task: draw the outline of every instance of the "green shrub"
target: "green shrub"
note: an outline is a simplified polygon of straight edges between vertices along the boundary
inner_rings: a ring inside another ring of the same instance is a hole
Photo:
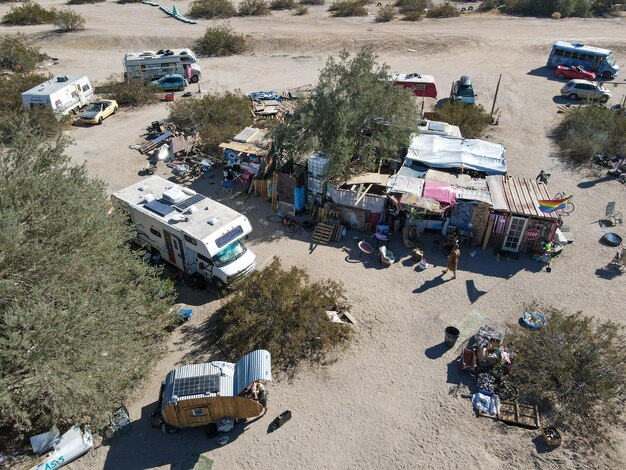
[[[446,102],[441,108],[437,110],[439,115],[439,120],[459,127],[464,138],[478,138],[482,136],[490,121],[490,116],[481,105],[467,105],[462,103],[450,102]]]
[[[626,339],[623,325],[609,321],[603,322],[580,313],[568,314],[553,308],[545,308],[541,311],[547,315],[547,325],[537,331],[531,331],[520,328],[517,324],[509,326],[506,345],[515,353],[513,373],[508,377],[518,388],[523,398],[539,406],[544,421],[567,430],[572,434],[594,441],[601,440],[609,424],[624,425],[624,403],[626,399],[626,356],[623,349]]]
[[[367,8],[359,1],[351,0],[336,0],[327,10],[331,12],[333,17],[346,17],[367,16],[368,12]]]
[[[425,9],[430,7],[432,3],[430,0],[396,0],[395,5],[400,13],[404,13],[416,11],[421,13],[419,14],[423,14]]]
[[[313,281],[302,268],[294,267],[284,270],[276,257],[269,266],[252,274],[243,281],[237,290],[217,312],[216,330],[219,348],[232,360],[256,349],[267,349],[272,355],[272,368],[291,377],[303,361],[320,362],[337,347],[346,347],[353,335],[353,331],[349,325],[329,321],[324,311],[336,309],[343,294],[343,285],[331,280]]]
[[[241,16],[264,16],[270,14],[270,10],[265,0],[244,0],[239,4],[238,15]]]
[[[52,23],[54,21],[56,14],[55,9],[47,10],[37,3],[28,1],[19,6],[12,7],[10,11],[4,16],[2,22],[8,25],[32,25]]]
[[[295,8],[296,4],[295,0],[272,0],[269,8],[272,10],[291,10]]]
[[[428,9],[426,14],[427,18],[444,18],[457,17],[460,15],[460,11],[453,5],[449,4],[445,4]]]
[[[394,20],[396,15],[396,11],[393,5],[388,4],[383,6],[379,8],[379,10],[375,19],[376,22],[389,22]]]
[[[79,14],[73,10],[69,8],[65,8],[57,12],[54,21],[54,25],[58,27],[60,31],[66,32],[70,32],[77,31],[85,29],[85,19]]]
[[[69,0],[66,2],[70,5],[71,5],[92,4],[105,2],[107,0]],[[120,4],[120,1],[116,2]]]
[[[159,101],[162,91],[160,87],[150,84],[145,84],[138,80],[134,80],[128,81],[122,80],[117,76],[114,75],[109,77],[105,83],[98,87],[97,92],[106,98],[116,100],[119,106],[126,107],[137,107],[155,103]]]
[[[210,94],[198,99],[191,99],[178,101],[170,105],[169,119],[175,124],[176,128],[190,135],[198,131],[201,142],[201,150],[219,157],[223,154],[218,144],[231,139],[245,127],[251,125],[253,120],[250,108],[250,100],[244,95],[240,93],[227,92],[223,94]]]
[[[504,12],[514,14],[534,16],[542,16],[549,17],[555,12],[560,12],[562,17],[586,17],[590,15],[593,2],[586,0],[507,0],[504,7]]]
[[[299,16],[307,15],[309,12],[308,8],[304,5],[300,4],[294,8],[294,15]]]
[[[0,70],[5,70],[23,72],[33,71],[38,63],[48,58],[47,54],[41,52],[39,48],[33,45],[31,40],[22,34],[17,34],[13,35],[8,35],[0,36]]]
[[[407,11],[404,15],[402,19],[402,20],[407,21],[418,21],[422,20],[424,16],[423,12],[419,11]]]
[[[222,26],[209,27],[201,37],[195,42],[195,49],[201,54],[210,57],[216,57],[233,55],[243,53],[246,49],[246,42],[243,35],[235,33],[229,26],[221,25]]]
[[[479,6],[477,10],[483,12],[487,11],[490,11],[496,8],[501,4],[500,0],[483,0]]]
[[[316,6],[323,5],[325,4],[325,0],[300,0],[299,3],[299,4],[303,5]]]
[[[229,0],[196,0],[191,3],[188,15],[193,18],[203,18],[207,19],[220,18],[228,18],[236,15],[236,11],[233,3]]]
[[[563,119],[551,133],[551,136],[558,146],[562,156],[575,165],[582,165],[592,162],[593,157],[598,153],[609,155],[614,155],[618,153],[626,153],[626,118],[623,113],[617,113],[605,107],[596,105],[575,107],[564,115]]]

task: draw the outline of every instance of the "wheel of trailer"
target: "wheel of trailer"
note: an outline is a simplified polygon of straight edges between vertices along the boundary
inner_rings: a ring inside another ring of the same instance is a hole
[[[199,77],[197,76],[192,76],[190,79],[190,83],[197,83],[199,81]]]
[[[574,101],[578,99],[578,95],[574,93],[572,93],[568,95],[568,99],[572,101]]]
[[[162,433],[167,434],[174,434],[178,432],[179,431],[175,428],[163,422],[161,425],[161,429]]]
[[[560,73],[556,76],[560,79],[564,79],[565,77],[566,76],[562,73]]]

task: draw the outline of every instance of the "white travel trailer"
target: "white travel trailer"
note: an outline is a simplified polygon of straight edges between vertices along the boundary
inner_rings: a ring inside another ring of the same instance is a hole
[[[56,76],[51,79],[36,86],[22,93],[22,100],[24,108],[28,109],[35,108],[48,108],[59,114],[66,115],[77,112],[81,108],[90,103],[93,97],[94,91],[87,76]]]
[[[176,74],[180,74],[191,83],[197,83],[201,77],[201,69],[197,63],[195,54],[189,49],[167,49],[167,50],[136,52],[132,52],[126,53],[123,62],[126,80],[142,80],[146,82],[161,79],[164,75]]]
[[[127,210],[137,233],[136,241],[140,244],[152,248],[153,252],[158,252],[161,258],[185,272],[192,274],[197,273],[222,288],[239,280],[256,269],[256,256],[241,242],[252,230],[250,222],[244,215],[218,202],[208,198],[188,188],[178,185],[158,176],[151,176],[112,195],[113,202]]]

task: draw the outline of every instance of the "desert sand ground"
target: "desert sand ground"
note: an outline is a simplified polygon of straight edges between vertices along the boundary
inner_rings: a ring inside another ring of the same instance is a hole
[[[435,74],[441,97],[446,97],[449,85],[463,73],[472,76],[480,103],[489,109],[500,72],[503,78],[497,106],[501,113],[500,125],[489,129],[487,139],[506,145],[510,175],[534,178],[542,168],[551,173],[550,191],[573,194],[577,210],[566,220],[577,240],[554,262],[551,274],[527,257],[497,264],[490,250],[471,257],[465,248],[457,280],[442,282],[439,266],[446,262],[442,254],[425,253],[436,266],[419,273],[406,258],[385,270],[375,261],[358,261],[351,232],[343,242],[310,250],[308,233],[289,238],[266,219],[271,207],[259,197],[223,200],[248,215],[255,228],[249,244],[262,265],[276,255],[287,265],[302,265],[315,277],[331,277],[343,281],[357,321],[357,342],[327,367],[304,368],[293,381],[280,380],[271,384],[268,414],[256,421],[234,429],[229,443],[222,448],[200,430],[186,430],[176,435],[163,435],[148,424],[164,374],[179,364],[207,359],[203,324],[222,302],[207,293],[181,292],[181,299],[194,307],[193,321],[173,333],[164,355],[145,382],[138,384],[127,403],[134,421],[132,431],[67,467],[77,469],[192,469],[203,455],[214,460],[214,469],[261,468],[265,469],[536,468],[619,468],[626,459],[624,434],[617,433],[615,445],[600,449],[572,449],[564,446],[550,453],[539,452],[537,433],[475,417],[470,402],[449,393],[463,379],[458,372],[458,349],[442,349],[443,329],[450,324],[459,327],[463,341],[482,323],[499,326],[516,321],[526,304],[536,302],[622,322],[626,290],[623,278],[608,278],[599,271],[616,252],[597,243],[604,230],[597,225],[608,201],[617,201],[619,209],[626,210],[626,187],[600,173],[571,171],[556,157],[547,133],[558,121],[559,83],[544,68],[551,42],[558,39],[578,40],[615,49],[619,63],[626,63],[626,22],[622,19],[524,19],[472,14],[453,19],[377,24],[371,18],[332,19],[322,7],[312,7],[308,16],[296,17],[285,11],[261,18],[230,19],[231,27],[246,35],[252,50],[240,56],[199,60],[204,72],[201,91],[243,90],[282,90],[313,83],[328,56],[370,44],[393,71]],[[178,22],[145,5],[119,5],[109,2],[75,7],[87,20],[87,31],[63,35],[50,32],[51,26],[0,28],[1,33],[18,31],[35,36],[46,53],[61,60],[49,69],[53,73],[86,73],[95,83],[122,71],[123,52],[190,45],[212,21],[190,26]],[[71,129],[70,134],[76,142],[67,150],[77,163],[84,162],[92,175],[104,179],[112,192],[140,179],[145,160],[127,146],[140,142],[140,135],[151,121],[167,117],[167,106],[163,103],[143,109],[120,112],[99,127]],[[217,177],[197,180],[193,187],[221,199]],[[266,433],[272,419],[287,408],[293,412],[293,419],[275,433]],[[626,92],[623,75],[609,85],[616,103]],[[390,248],[406,257],[400,239],[394,239]],[[61,0],[41,2],[58,8]],[[189,2],[176,2],[183,13]],[[615,230],[626,236],[623,226]]]

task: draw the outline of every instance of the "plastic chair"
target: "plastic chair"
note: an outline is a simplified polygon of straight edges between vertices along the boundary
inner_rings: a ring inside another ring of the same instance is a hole
[[[235,186],[235,182],[230,180],[223,180],[222,183],[222,192],[225,193],[233,195],[233,190]]]

